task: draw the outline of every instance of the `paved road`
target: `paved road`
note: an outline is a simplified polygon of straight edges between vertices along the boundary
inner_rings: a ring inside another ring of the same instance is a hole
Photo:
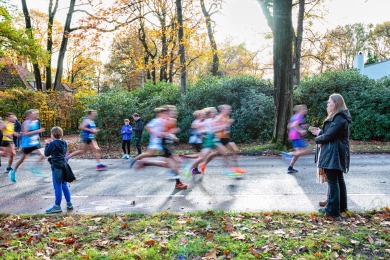
[[[326,185],[316,183],[315,176],[316,169],[312,156],[301,158],[296,165],[299,173],[292,175],[286,173],[287,162],[279,158],[259,156],[255,157],[241,157],[238,162],[249,172],[240,178],[224,176],[221,171],[221,159],[213,160],[208,167],[204,176],[193,176],[182,180],[190,186],[187,190],[174,190],[174,180],[168,178],[165,168],[150,167],[137,171],[128,169],[128,160],[115,159],[103,161],[110,167],[107,171],[98,172],[94,169],[95,164],[93,160],[84,160],[72,159],[70,163],[78,180],[70,184],[73,201],[75,208],[72,212],[79,213],[150,212],[159,212],[163,210],[178,212],[203,210],[262,211],[276,210],[309,212],[318,210],[318,202],[324,200],[327,189]],[[349,210],[367,210],[390,205],[390,155],[352,155],[350,172],[346,176]],[[32,156],[17,172],[18,182],[14,184],[10,182],[6,174],[0,173],[0,212],[17,213],[44,213],[44,210],[53,204],[54,200],[49,164],[38,165],[47,177],[43,178],[34,177],[28,169],[32,166],[38,166]],[[4,171],[4,164],[0,171]],[[63,209],[65,204],[63,200]]]

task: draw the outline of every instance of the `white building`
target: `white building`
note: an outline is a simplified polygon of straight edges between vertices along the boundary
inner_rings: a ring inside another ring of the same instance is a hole
[[[368,78],[373,79],[379,79],[383,77],[390,76],[390,60],[382,61],[377,63],[366,65],[364,65],[364,56],[361,51],[360,53],[355,56],[354,63],[354,68],[358,70],[362,75],[366,75]]]

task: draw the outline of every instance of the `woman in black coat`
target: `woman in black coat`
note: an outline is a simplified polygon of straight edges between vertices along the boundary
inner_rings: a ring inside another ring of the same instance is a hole
[[[339,217],[341,213],[347,211],[347,192],[343,173],[347,173],[349,169],[350,158],[349,135],[349,126],[352,121],[350,114],[345,104],[343,97],[339,94],[332,94],[327,102],[327,110],[328,116],[325,120],[322,130],[315,127],[312,131],[313,134],[318,135],[315,139],[316,143],[321,145],[321,150],[318,163],[318,167],[324,169],[328,180],[329,190],[328,202],[326,208],[319,210],[327,216],[335,218]]]

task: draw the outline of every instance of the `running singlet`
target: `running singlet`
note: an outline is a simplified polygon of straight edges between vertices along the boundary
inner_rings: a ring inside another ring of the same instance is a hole
[[[39,134],[34,134],[32,135],[22,136],[22,148],[35,147],[40,147],[40,138]],[[28,132],[34,131],[40,129],[40,125],[38,120],[33,121],[29,120],[28,120],[23,124],[27,124],[28,126]]]
[[[289,131],[289,140],[295,140],[300,139],[302,138],[300,134],[297,129],[293,128],[290,128]],[[296,114],[292,116],[290,120],[290,125],[294,123],[294,122],[298,122],[298,126],[300,126],[304,121],[304,116],[300,114]]]
[[[82,130],[82,137],[84,138],[95,139],[95,134],[92,132],[84,130]],[[86,123],[85,122],[85,120],[88,120],[89,121],[87,126],[85,126],[89,129],[95,129],[96,127],[96,125],[94,121],[87,118],[85,119],[84,120],[82,124]]]
[[[12,136],[14,132],[14,124],[10,122],[6,121],[3,122],[5,126],[2,130],[3,134],[3,136],[2,140],[8,142],[12,142],[13,140],[13,139],[6,136],[6,135],[10,135]]]
[[[146,126],[154,130],[152,132],[159,133],[163,132],[164,126],[164,121],[161,119],[159,118],[155,118],[151,120]],[[162,143],[162,139],[158,137],[151,133],[149,142],[155,144],[160,144]]]
[[[218,132],[217,134],[219,138],[230,138],[230,126],[227,127],[227,128]],[[228,124],[230,120],[231,119],[227,116],[225,116],[221,119],[221,123],[224,124]]]

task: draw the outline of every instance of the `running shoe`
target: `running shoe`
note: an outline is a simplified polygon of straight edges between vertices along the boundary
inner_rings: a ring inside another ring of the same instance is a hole
[[[122,158],[123,159],[128,159],[127,154],[124,154]]]
[[[8,166],[5,170],[5,173],[9,173],[12,169],[12,168]]]
[[[107,167],[107,166],[102,164],[98,164],[96,167],[96,170],[101,171],[106,169]]]
[[[231,171],[237,173],[242,174],[246,173],[246,170],[238,167],[234,167],[230,168]]]
[[[67,206],[66,206],[68,210],[70,210],[74,208],[73,204],[71,203],[73,202],[67,202]]]
[[[232,177],[240,176],[242,174],[238,173],[228,170],[227,169],[224,173],[225,176]]]
[[[175,189],[187,189],[188,185],[184,184],[181,182],[177,183],[176,182]]]
[[[45,212],[48,214],[61,213],[62,211],[62,210],[60,206],[54,205],[54,206],[46,210]]]
[[[129,164],[130,169],[133,167],[136,161],[134,158],[131,158]]]
[[[11,170],[9,173],[9,177],[11,182],[16,183],[16,177],[15,170]]]
[[[200,172],[199,171],[197,168],[193,168],[191,171],[191,173],[195,175],[200,174],[202,173]]]
[[[167,172],[168,177],[172,177],[172,179],[175,175],[176,177],[176,173],[173,171],[171,170]]]
[[[30,170],[33,174],[34,175],[37,177],[45,177],[42,173],[41,171],[36,168],[30,168]]]
[[[289,166],[287,170],[287,173],[292,174],[290,173],[295,173],[299,172],[299,171],[290,166]]]
[[[206,164],[207,163],[203,162],[198,166],[200,166],[200,170],[201,174],[204,174],[206,166]]]
[[[285,159],[290,160],[294,157],[292,155],[286,152],[282,152],[282,158]]]

